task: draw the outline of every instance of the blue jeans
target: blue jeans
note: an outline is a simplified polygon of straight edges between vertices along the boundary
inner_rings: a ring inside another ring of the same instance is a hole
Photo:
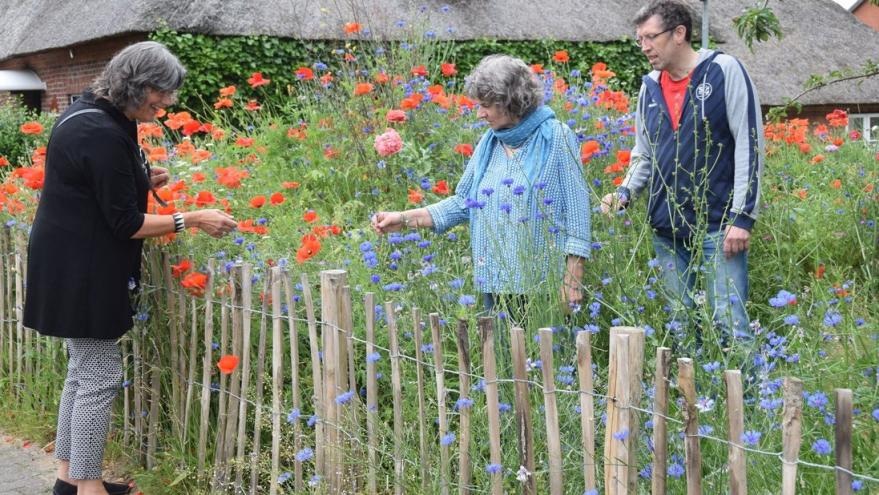
[[[722,346],[730,344],[730,329],[735,340],[745,341],[749,344],[754,338],[745,308],[748,294],[747,251],[728,259],[723,252],[724,231],[705,234],[700,246],[695,246],[689,241],[669,238],[657,235],[653,236],[654,249],[661,269],[661,278],[666,297],[670,306],[673,327],[687,324],[686,311],[694,308],[694,290],[699,274],[704,275],[703,285],[713,321],[721,331]],[[701,336],[697,336],[697,343],[701,343]]]

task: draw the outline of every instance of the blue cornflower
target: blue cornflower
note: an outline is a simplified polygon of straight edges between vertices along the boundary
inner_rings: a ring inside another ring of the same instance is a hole
[[[339,395],[335,398],[335,402],[340,405],[343,405],[348,403],[354,395],[354,392],[349,390]]]
[[[506,413],[512,410],[512,408],[511,404],[502,402],[498,404],[498,409],[501,414]]]
[[[361,252],[365,253],[373,250],[373,248],[372,244],[368,241],[364,241],[364,242],[360,244],[359,248]]]
[[[282,484],[289,480],[292,477],[292,473],[288,472],[285,472],[278,476],[278,484]]]
[[[769,304],[773,307],[779,308],[784,306],[796,304],[797,300],[795,295],[789,292],[784,290],[780,290],[775,297],[769,298]]]
[[[796,315],[789,315],[784,318],[784,323],[788,325],[794,326],[799,324],[800,322],[799,317]]]
[[[487,196],[491,196],[492,193],[493,195],[494,189],[492,188],[485,188],[481,190],[481,193]]]
[[[613,433],[613,438],[620,441],[625,441],[628,437],[629,433],[629,429],[624,429]]]
[[[461,295],[458,300],[458,303],[463,306],[472,306],[476,304],[476,300],[474,296],[470,295]]]
[[[307,426],[312,427],[319,421],[319,417],[316,415],[311,415],[307,421]]]
[[[496,474],[502,471],[502,466],[499,464],[495,463],[491,463],[487,465],[485,469],[486,473],[491,474]]]
[[[386,291],[395,291],[395,292],[403,290],[404,286],[403,284],[394,282],[396,283],[389,283],[382,287]]]
[[[456,435],[452,432],[448,432],[447,434],[443,435],[441,439],[440,440],[440,445],[444,447],[451,445],[456,439]]]
[[[710,363],[703,365],[703,369],[708,373],[712,373],[720,369],[720,363],[717,361],[715,361]]]
[[[755,446],[758,444],[762,434],[761,432],[752,430],[747,430],[742,435],[742,441],[744,445],[751,446]]]
[[[296,453],[295,458],[297,462],[305,462],[313,458],[314,454],[313,450],[310,448],[305,448]]]
[[[293,408],[287,417],[287,422],[291,424],[297,422],[301,416],[301,411],[297,408]]]
[[[676,462],[668,466],[667,473],[668,475],[674,478],[680,478],[685,472],[684,467]]]
[[[832,310],[828,310],[825,314],[823,320],[824,325],[830,327],[834,327],[842,322],[842,317],[840,313],[836,311]]]
[[[454,407],[456,411],[469,408],[473,406],[473,400],[467,397],[462,397],[457,400]]]
[[[382,355],[378,352],[373,352],[368,355],[367,356],[367,363],[374,363],[380,360]]]
[[[451,288],[454,289],[459,289],[463,287],[464,283],[463,279],[457,278],[452,280],[448,283]]]
[[[832,447],[828,441],[824,439],[817,439],[812,445],[812,449],[816,454],[823,455],[829,455],[832,451]]]
[[[827,396],[823,393],[819,391],[813,394],[808,394],[806,402],[808,406],[821,410],[829,403]]]
[[[513,184],[514,180],[511,178],[505,178],[502,180],[502,184],[506,186],[510,186]]]
[[[873,410],[872,415],[873,419],[879,422],[879,408],[877,408]]]

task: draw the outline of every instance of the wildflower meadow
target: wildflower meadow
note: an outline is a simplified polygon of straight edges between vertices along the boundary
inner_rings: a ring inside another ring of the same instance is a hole
[[[208,403],[211,411],[229,409],[236,373],[252,374],[243,399],[260,403],[272,393],[272,371],[257,333],[275,297],[266,284],[274,267],[290,274],[289,292],[281,296],[280,313],[306,323],[310,318],[307,301],[328,297],[318,287],[321,271],[344,269],[352,306],[349,310],[355,343],[348,358],[357,388],[335,397],[335,407],[372,415],[378,455],[368,462],[358,428],[341,429],[351,447],[339,456],[355,478],[373,466],[380,493],[440,493],[441,452],[448,450],[454,474],[462,451],[462,416],[467,418],[473,492],[488,491],[496,479],[504,491],[518,491],[531,476],[539,493],[549,493],[546,417],[541,389],[531,386],[536,464],[532,473],[518,459],[510,331],[504,310],[494,322],[497,381],[486,381],[486,367],[477,332],[481,292],[474,278],[466,224],[441,235],[415,229],[380,237],[368,226],[373,213],[429,204],[451,195],[486,124],[480,121],[446,42],[432,38],[393,43],[375,39],[354,21],[341,27],[347,43],[307,64],[288,67],[296,82],[278,85],[273,74],[256,71],[218,85],[200,109],[172,108],[157,121],[139,123],[140,143],[151,163],[171,169],[172,181],[149,198],[149,213],[166,214],[204,206],[224,209],[238,220],[238,230],[222,240],[186,233],[149,241],[144,290],[127,347],[143,358],[126,360],[125,404],[114,421],[110,453],[126,462],[144,493],[205,493],[222,485],[211,464],[223,415],[198,420],[196,404],[183,415],[172,409],[184,399],[135,403],[127,391],[139,385],[157,398],[179,387],[201,397],[200,378],[186,363],[202,363],[204,343],[193,353],[166,349],[189,346],[186,329],[212,327]],[[584,485],[576,338],[581,331],[590,333],[595,391],[595,438],[605,438],[611,326],[640,327],[645,333],[640,409],[653,410],[655,348],[694,360],[704,490],[727,490],[726,406],[723,370],[746,369],[744,427],[749,493],[780,493],[784,376],[803,380],[802,441],[796,483],[804,493],[831,493],[835,484],[834,389],[853,391],[852,490],[879,492],[879,233],[879,151],[848,128],[847,112],[836,109],[819,123],[797,118],[765,124],[766,166],[749,258],[751,293],[747,308],[756,339],[753,353],[721,347],[719,332],[711,326],[703,290],[696,293],[689,325],[673,323],[657,280],[663,268],[654,260],[643,201],[608,217],[598,210],[599,199],[617,187],[632,161],[634,97],[620,90],[613,70],[600,60],[574,60],[562,49],[541,60],[526,60],[544,85],[546,102],[577,135],[582,171],[592,193],[592,257],[586,262],[583,305],[563,308],[556,288],[541,288],[525,307],[523,320],[527,378],[539,383],[543,371],[538,328],[552,328],[552,361],[565,493],[590,493]],[[9,398],[4,424],[27,418],[51,432],[64,366],[50,360],[26,373],[11,371],[23,360],[59,356],[59,346],[33,334],[34,346],[13,357],[12,348],[25,335],[16,329],[14,266],[23,260],[27,234],[41,191],[51,119],[32,117],[18,124],[15,152],[0,149],[0,213],[7,314],[0,320],[0,393]],[[239,466],[257,492],[325,492],[329,483],[317,468],[318,428],[328,427],[308,399],[317,394],[311,364],[322,359],[302,332],[294,356],[289,336],[268,346],[282,345],[286,369],[298,366],[299,378],[280,380],[280,430],[271,427],[277,411],[239,421],[263,440]],[[445,376],[445,394],[420,395],[425,378],[414,360],[431,364],[437,347],[448,370],[458,369],[457,333],[463,321],[471,336],[469,388],[462,389],[463,374]],[[244,265],[249,266],[254,310],[243,317],[249,358],[234,351],[226,306],[211,312],[207,305],[234,299]],[[668,493],[687,493],[683,424],[668,422]],[[643,413],[636,454],[638,492],[650,492],[653,417]],[[668,416],[682,418],[684,404],[673,366]],[[128,438],[136,420],[149,423],[154,441],[149,448]],[[507,191],[481,191],[518,200],[526,185],[509,183]],[[367,365],[376,373],[375,400],[366,397]],[[272,478],[269,444],[280,446],[278,475]],[[208,459],[199,459],[195,440],[204,427]],[[490,439],[499,437],[500,462],[492,462]],[[403,401],[399,411],[390,405],[397,389]],[[374,327],[374,349],[361,345]],[[412,360],[394,360],[393,345]],[[398,467],[391,452],[398,448],[405,462]],[[437,313],[438,334],[433,333],[429,313]],[[497,408],[499,423],[489,422],[490,408]],[[511,218],[510,222],[541,222],[540,218]],[[625,440],[629,430],[611,432],[616,439]],[[427,438],[429,449],[419,449],[419,438]],[[148,470],[138,463],[149,453]],[[389,338],[390,320],[399,331]],[[441,402],[448,417],[436,416]],[[603,467],[600,444],[594,452]]]

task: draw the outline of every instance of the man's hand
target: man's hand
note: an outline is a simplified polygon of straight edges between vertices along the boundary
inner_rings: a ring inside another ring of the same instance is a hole
[[[606,195],[601,199],[600,210],[603,214],[612,215],[621,209],[625,207],[628,202],[625,198],[618,193],[614,192]]]
[[[723,252],[726,258],[728,259],[733,257],[740,253],[747,251],[749,248],[750,232],[745,229],[731,225],[728,225],[725,230],[723,245]]]

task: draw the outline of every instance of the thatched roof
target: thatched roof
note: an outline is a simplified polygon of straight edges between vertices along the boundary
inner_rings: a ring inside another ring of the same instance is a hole
[[[306,39],[334,39],[342,37],[342,23],[357,20],[378,36],[399,37],[413,24],[425,25],[439,36],[458,38],[540,39],[607,41],[632,36],[633,28],[629,20],[643,2],[636,0],[597,1],[559,0],[192,0],[22,0],[0,4],[0,61],[19,55],[68,46],[127,33],[152,31],[165,23],[174,30],[225,35],[259,34]],[[722,50],[740,58],[749,68],[764,104],[780,104],[785,98],[798,94],[808,76],[845,68],[858,69],[868,58],[879,62],[879,35],[831,0],[808,0],[771,3],[785,32],[784,39],[758,44],[752,55],[735,33],[731,22],[753,0],[715,0],[710,2],[712,35]],[[809,94],[801,101],[805,104],[879,103],[879,77],[860,84],[841,83]],[[397,21],[406,19],[407,27],[400,28]],[[692,0],[699,9],[702,2]]]

